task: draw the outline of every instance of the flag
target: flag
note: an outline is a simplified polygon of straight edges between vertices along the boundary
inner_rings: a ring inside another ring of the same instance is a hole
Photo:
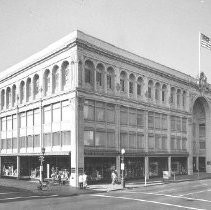
[[[201,34],[201,46],[210,50],[211,50],[211,39],[203,34]]]

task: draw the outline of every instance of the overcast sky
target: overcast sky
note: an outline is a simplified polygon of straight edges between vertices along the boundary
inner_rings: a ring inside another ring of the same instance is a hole
[[[199,47],[199,31],[211,38],[211,0],[0,0],[0,72],[37,52],[66,35],[77,29],[122,48],[170,67],[190,75],[196,77],[198,73]],[[201,60],[201,67],[207,76],[211,84],[211,51],[206,49],[202,49]]]

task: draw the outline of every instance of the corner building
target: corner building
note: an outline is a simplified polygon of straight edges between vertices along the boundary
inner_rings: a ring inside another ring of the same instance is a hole
[[[125,175],[127,179],[142,178],[145,174],[149,177],[162,176],[162,171],[172,171],[178,174],[191,174],[197,170],[211,172],[211,140],[211,126],[210,111],[211,97],[208,84],[202,83],[205,81],[202,77],[200,83],[195,78],[147,59],[143,58],[88,35],[80,31],[75,31],[47,48],[16,65],[4,71],[0,76],[0,117],[1,121],[0,144],[0,172],[2,176],[40,178],[40,162],[41,148],[45,148],[44,177],[49,179],[52,167],[56,168],[61,172],[69,172],[70,185],[78,187],[78,175],[86,171],[89,182],[104,182],[110,179],[111,170],[116,169],[120,175],[121,149],[125,148]]]

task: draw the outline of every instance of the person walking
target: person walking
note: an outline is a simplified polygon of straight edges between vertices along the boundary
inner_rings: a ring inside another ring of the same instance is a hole
[[[111,189],[113,189],[115,184],[117,180],[117,175],[114,170],[113,172],[112,170],[111,177],[111,182],[112,180],[111,185]],[[108,188],[107,192],[108,192],[111,190]]]
[[[86,189],[87,187],[87,176],[85,172],[84,171],[83,178],[83,188]]]

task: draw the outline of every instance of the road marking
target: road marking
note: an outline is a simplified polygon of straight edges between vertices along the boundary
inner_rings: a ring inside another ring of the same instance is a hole
[[[130,200],[142,202],[152,203],[161,205],[170,206],[181,208],[195,210],[206,210],[204,209],[200,209],[192,207],[185,206],[172,204],[168,203],[166,203],[155,201],[149,200],[139,199],[124,197],[107,196],[105,196],[107,195],[90,195],[93,196],[100,197],[111,198],[122,199],[126,200]]]
[[[200,191],[184,194],[180,195],[177,196],[183,196],[195,194],[206,192],[211,190],[211,189],[208,189]]]
[[[200,185],[195,185],[191,187],[196,187],[207,186],[207,184],[201,183]]]
[[[175,190],[175,188],[167,190],[161,190],[154,193],[157,193],[164,192],[171,191]]]
[[[9,200],[22,199],[35,198],[44,198],[42,197],[48,198],[53,197],[57,197],[60,195],[52,195],[48,196],[35,196],[21,197],[14,197],[8,198],[0,199],[0,201]]]
[[[1,194],[9,194],[16,193],[20,193],[18,192],[7,192],[5,193],[0,193]]]

